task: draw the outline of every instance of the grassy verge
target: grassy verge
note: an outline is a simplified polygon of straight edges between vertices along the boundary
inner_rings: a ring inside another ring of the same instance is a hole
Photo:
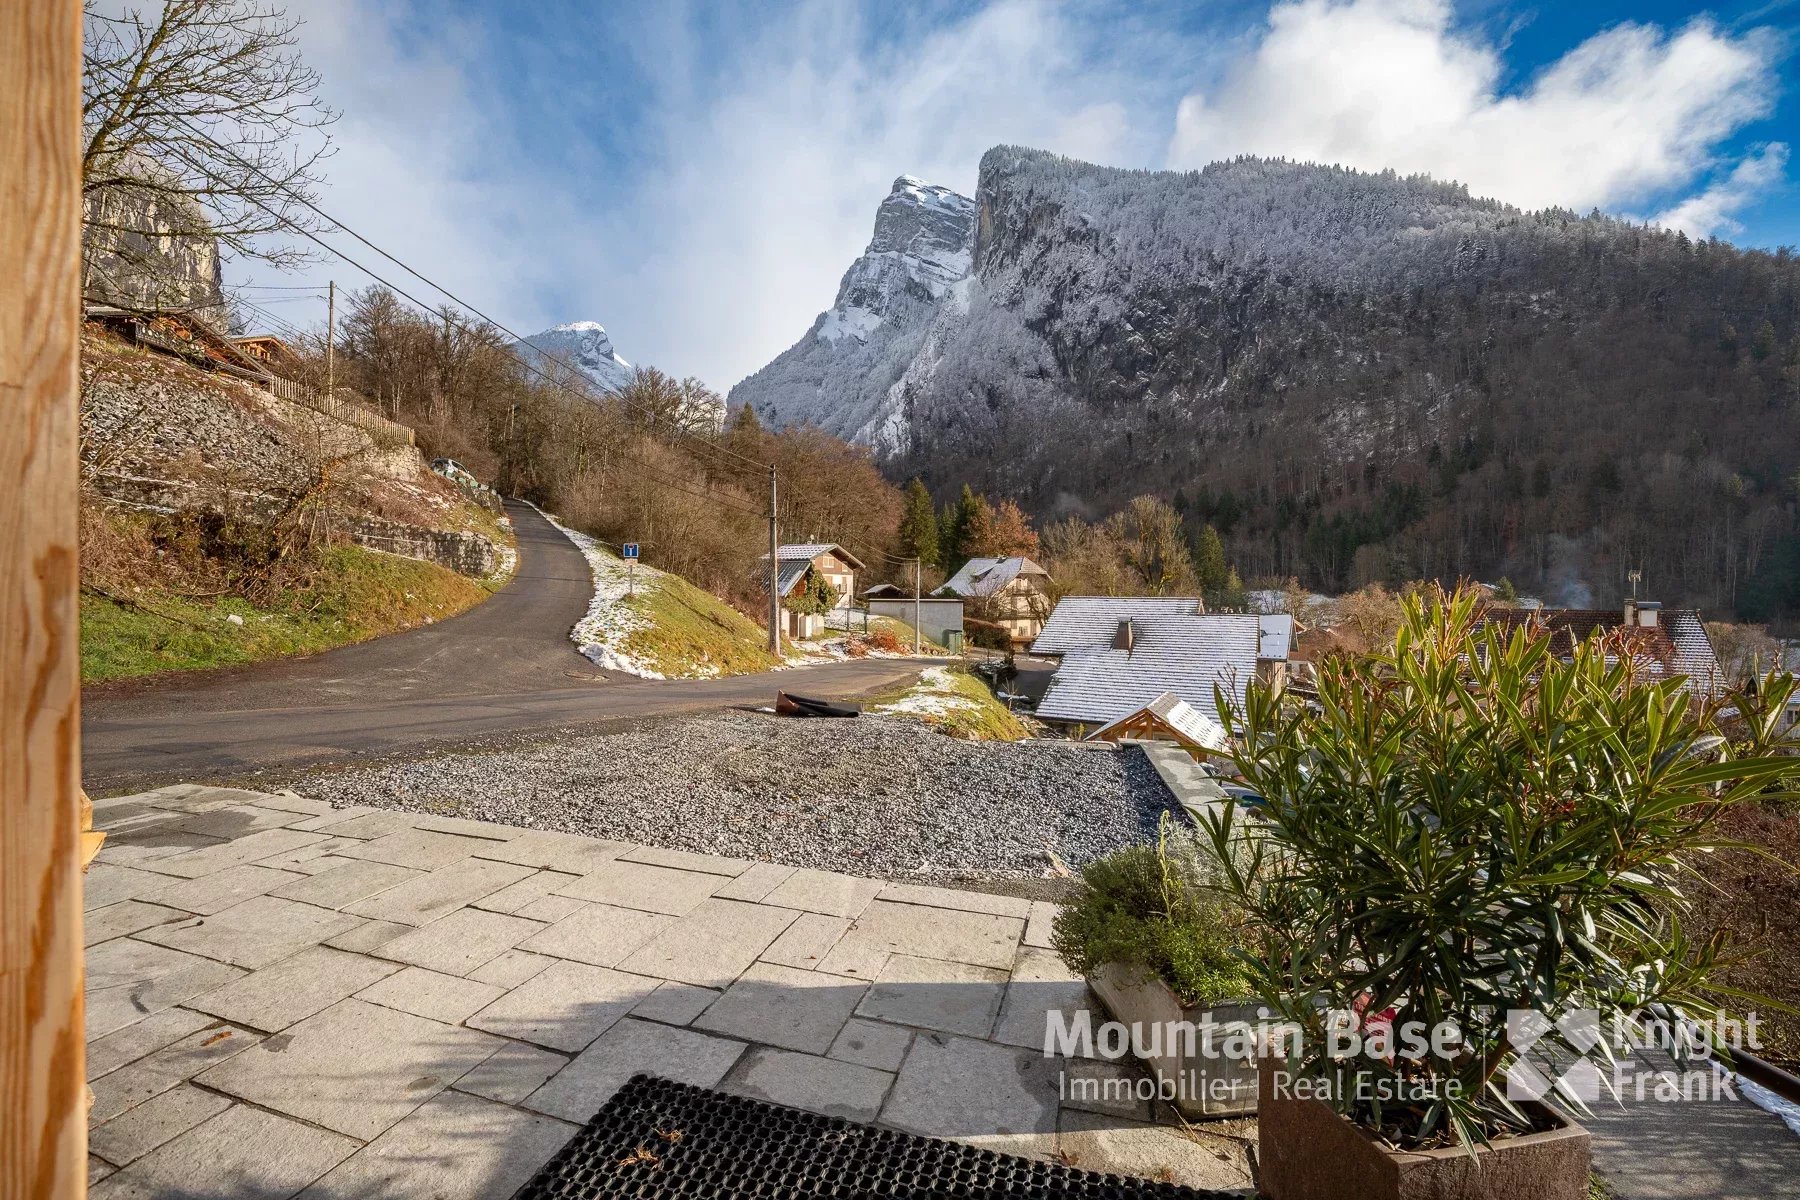
[[[766,650],[764,630],[716,596],[673,574],[664,573],[656,577],[654,586],[641,586],[636,596],[619,602],[647,623],[626,635],[620,649],[633,658],[668,678],[741,674],[765,671],[779,664]]]
[[[865,705],[865,711],[913,717],[953,737],[974,740],[1016,741],[1031,736],[1029,728],[997,699],[982,681],[960,669],[933,667],[926,670],[917,683],[889,694],[879,695]]]
[[[85,589],[81,601],[81,661],[83,683],[140,677],[164,672],[200,670],[326,650],[454,615],[488,597],[488,587],[433,564],[344,545],[327,549],[305,584],[283,590],[272,602],[260,608],[235,595],[199,601],[156,589],[108,595]]]

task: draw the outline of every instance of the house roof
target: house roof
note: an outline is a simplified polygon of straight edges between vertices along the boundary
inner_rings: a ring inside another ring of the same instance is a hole
[[[1085,740],[1108,740],[1108,734],[1120,725],[1143,716],[1151,717],[1186,741],[1205,749],[1223,753],[1230,750],[1229,738],[1222,725],[1179,698],[1174,692],[1165,691],[1148,703],[1111,721]]]
[[[823,554],[834,554],[855,570],[864,570],[864,564],[840,544],[830,543],[795,543],[779,545],[777,549],[777,558],[784,562],[791,560],[802,560],[809,561]],[[761,557],[767,559],[766,554]]]
[[[1045,719],[1108,723],[1141,709],[1168,692],[1214,722],[1218,720],[1214,687],[1241,698],[1261,659],[1285,659],[1294,626],[1290,615],[1201,614],[1196,598],[1146,597],[1069,597],[1058,604],[1032,647],[1033,653],[1059,655],[1063,660],[1035,714]],[[1132,649],[1114,649],[1123,620],[1132,622]]]
[[[1684,676],[1691,687],[1710,695],[1722,685],[1723,673],[1698,609],[1660,609],[1656,626],[1629,625],[1622,610],[1563,609],[1517,609],[1494,607],[1483,613],[1483,622],[1501,626],[1508,633],[1540,622],[1548,631],[1556,654],[1569,656],[1577,644],[1597,635],[1614,635],[1642,668],[1655,678]]]
[[[806,574],[811,566],[811,557],[788,560],[780,560],[777,582],[778,593],[785,597]],[[764,561],[768,558],[765,554]]]
[[[1036,575],[1048,577],[1048,571],[1022,555],[1003,558],[983,557],[970,559],[937,590],[964,597],[989,596],[996,594],[1021,575]]]

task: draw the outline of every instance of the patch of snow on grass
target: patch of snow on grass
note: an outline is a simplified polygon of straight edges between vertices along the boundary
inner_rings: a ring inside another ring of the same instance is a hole
[[[929,667],[921,675],[918,684],[899,700],[871,709],[875,712],[924,716],[947,716],[957,711],[978,708],[978,703],[959,693],[946,667]]]
[[[624,604],[631,585],[630,567],[591,536],[568,528],[546,513],[545,518],[581,550],[588,563],[594,589],[587,614],[571,629],[571,637],[583,655],[600,668],[652,679],[663,679],[664,675],[622,648],[629,635],[650,625],[648,618]],[[639,562],[636,571],[636,585],[641,591],[657,586],[662,573]]]

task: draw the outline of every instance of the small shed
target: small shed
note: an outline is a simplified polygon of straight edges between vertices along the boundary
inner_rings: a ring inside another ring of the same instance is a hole
[[[1091,734],[1084,740],[1114,742],[1129,740],[1176,742],[1198,759],[1230,752],[1228,734],[1219,723],[1183,701],[1173,691],[1165,691],[1143,706],[1113,720]]]

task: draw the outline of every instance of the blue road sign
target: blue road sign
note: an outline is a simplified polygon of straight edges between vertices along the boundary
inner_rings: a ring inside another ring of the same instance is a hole
[[[624,543],[622,547],[623,558],[630,560],[639,558],[639,543]]]

